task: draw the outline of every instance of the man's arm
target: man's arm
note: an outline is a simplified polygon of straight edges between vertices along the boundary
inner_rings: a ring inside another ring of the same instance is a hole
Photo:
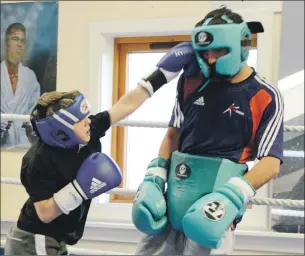
[[[169,127],[164,137],[160,147],[158,157],[161,157],[168,160],[169,158],[170,160],[171,153],[177,150],[178,150],[180,135],[180,131],[178,128],[174,127]]]
[[[244,176],[251,184],[253,188],[257,190],[267,183],[277,175],[280,171],[280,166],[282,162],[283,156],[283,126],[284,128],[283,119],[284,105],[283,100],[279,91],[275,88],[268,93],[272,99],[264,111],[257,130],[255,138],[255,142],[256,148],[253,150],[257,151],[257,157],[260,161]]]
[[[280,161],[278,158],[272,157],[264,157],[250,170],[252,171],[247,172],[244,177],[245,178],[249,181],[255,190],[257,190],[267,183],[277,175],[280,171]]]

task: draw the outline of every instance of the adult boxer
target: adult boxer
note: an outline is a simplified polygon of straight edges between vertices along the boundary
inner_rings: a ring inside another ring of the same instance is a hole
[[[247,65],[252,33],[263,32],[262,24],[255,22],[244,22],[241,16],[224,7],[209,12],[204,19],[197,23],[191,34],[192,42],[187,46],[190,56],[195,56],[192,62],[188,64],[178,81],[176,101],[167,132],[161,144],[158,157],[150,162],[144,179],[139,188],[133,204],[132,213],[133,223],[143,234],[137,246],[136,255],[192,255],[231,254],[234,244],[234,229],[244,213],[250,199],[255,195],[257,190],[278,174],[283,157],[283,100],[279,91],[276,87],[269,84],[257,74],[255,70]],[[260,161],[249,171],[246,163],[256,158]],[[168,65],[175,66],[177,62],[173,58],[168,60]]]

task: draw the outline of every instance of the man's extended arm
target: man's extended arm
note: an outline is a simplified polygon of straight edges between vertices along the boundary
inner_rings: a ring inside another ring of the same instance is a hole
[[[277,175],[280,171],[280,160],[274,157],[264,157],[250,170],[252,171],[247,172],[244,177],[245,178],[249,181],[255,190],[257,190],[267,183]]]

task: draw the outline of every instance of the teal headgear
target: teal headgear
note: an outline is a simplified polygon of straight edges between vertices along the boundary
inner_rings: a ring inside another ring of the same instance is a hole
[[[224,14],[221,18],[227,22],[227,24],[222,24],[208,25],[212,18],[207,19],[203,25],[192,30],[191,36],[192,40],[192,44],[196,57],[198,63],[201,69],[203,74],[206,78],[213,79],[229,78],[235,75],[243,68],[247,61],[251,44],[251,27],[259,28],[258,24],[252,25],[257,22],[248,23],[244,22],[237,24],[227,17]],[[226,55],[219,57],[215,63],[209,64],[200,56],[200,52],[212,49],[218,49],[221,48],[225,48],[229,51]],[[259,22],[260,28],[257,32],[263,32],[263,27]]]

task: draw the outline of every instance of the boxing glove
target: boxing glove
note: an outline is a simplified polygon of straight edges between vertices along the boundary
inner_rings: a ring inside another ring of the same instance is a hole
[[[6,134],[10,128],[12,124],[12,121],[5,121],[1,122],[1,138],[3,138]]]
[[[137,229],[142,232],[146,234],[151,235],[157,234],[164,230],[166,226],[168,221],[166,215],[166,202],[164,197],[165,185],[167,178],[167,174],[169,166],[169,161],[163,158],[159,157],[159,158],[152,160],[148,166],[147,172],[142,183],[139,187],[138,191],[133,203],[132,212],[132,220]]]
[[[195,54],[193,50],[191,42],[182,42],[173,47],[170,51],[166,53],[156,66],[156,69],[155,69],[144,77],[139,81],[138,85],[146,88],[151,97],[159,88],[168,83],[178,76],[182,69],[187,76],[200,71],[200,69],[196,59]]]
[[[37,136],[29,122],[24,122],[22,126],[22,128],[25,128],[26,135],[30,143],[33,144],[38,140],[38,136]]]
[[[219,188],[214,192],[202,197],[198,200],[189,208],[182,221],[183,230],[186,236],[190,239],[205,247],[217,249],[221,246],[224,233],[228,230],[231,224],[244,206],[255,194],[255,190],[248,181],[241,177],[233,177],[223,186]]]
[[[122,175],[118,166],[110,157],[105,154],[98,152],[92,154],[85,160],[81,166],[78,171],[75,179],[56,193],[53,196],[56,203],[63,213],[67,214],[71,211],[78,207],[84,200],[91,199],[100,195],[118,186],[122,181]]]

